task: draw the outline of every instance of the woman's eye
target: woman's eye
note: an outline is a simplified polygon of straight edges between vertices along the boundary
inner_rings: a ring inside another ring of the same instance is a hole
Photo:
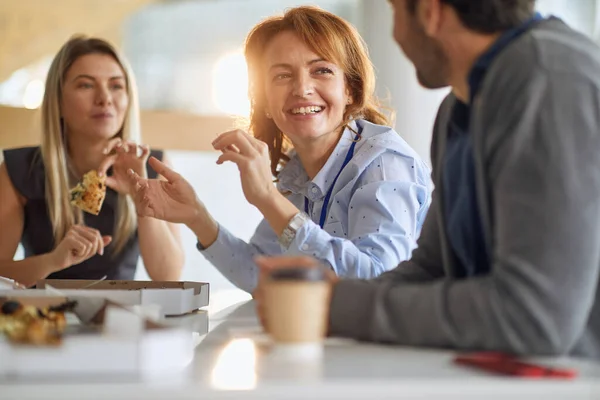
[[[282,73],[274,76],[273,80],[276,81],[290,78],[291,75],[288,73]]]
[[[93,87],[94,86],[90,83],[81,83],[77,86],[80,88],[83,88],[88,89]]]
[[[124,89],[124,85],[120,84],[116,84],[112,86],[112,89],[115,90],[120,90]]]
[[[319,68],[314,72],[317,74],[323,75],[324,74],[333,74],[333,72],[330,68],[322,67],[323,68]]]

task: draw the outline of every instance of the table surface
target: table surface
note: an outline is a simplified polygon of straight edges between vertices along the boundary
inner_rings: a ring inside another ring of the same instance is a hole
[[[268,337],[261,333],[254,310],[254,305],[250,300],[209,315],[209,333],[198,337],[194,360],[185,373],[174,376],[150,376],[134,380],[115,377],[103,377],[83,379],[75,377],[70,381],[16,381],[0,383],[0,398],[23,399],[54,398],[64,400],[85,398],[118,399],[142,398],[146,399],[249,398],[347,399],[428,398],[448,397],[475,398],[501,397],[530,398],[600,399],[600,364],[587,360],[569,358],[533,360],[550,365],[558,365],[577,369],[580,375],[574,381],[536,380],[501,377],[454,365],[452,361],[455,352],[360,343],[351,340],[327,339],[322,358],[302,360],[284,357],[275,353]]]

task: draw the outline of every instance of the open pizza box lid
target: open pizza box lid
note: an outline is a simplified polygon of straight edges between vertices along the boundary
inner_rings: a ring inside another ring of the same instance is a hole
[[[9,293],[2,293],[0,296],[0,307],[5,301],[14,300],[19,302],[24,305],[29,305],[41,308],[49,307],[53,306],[57,306],[64,303],[68,301],[67,297],[54,295],[42,296],[31,296],[23,297],[18,295],[18,292],[16,295],[12,295]]]
[[[35,290],[28,290],[19,292],[37,292],[38,294],[48,286],[57,289],[66,296],[80,296],[105,298],[119,304],[130,305],[149,306],[153,305],[159,306],[162,315],[180,315],[188,313],[209,305],[209,284],[200,282],[176,281],[142,281],[120,280],[106,280],[98,282],[91,280],[60,280],[48,279],[38,281]]]

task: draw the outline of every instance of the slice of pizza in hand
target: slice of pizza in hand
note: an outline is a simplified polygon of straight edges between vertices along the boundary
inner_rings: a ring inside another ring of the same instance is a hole
[[[81,209],[86,212],[96,215],[99,215],[106,193],[106,176],[99,177],[96,170],[91,170],[84,175],[82,180],[75,187],[70,190],[71,204]]]

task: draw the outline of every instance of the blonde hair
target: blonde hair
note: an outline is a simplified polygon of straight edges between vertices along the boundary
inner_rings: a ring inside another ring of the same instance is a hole
[[[249,85],[249,94],[251,106],[249,130],[255,137],[268,144],[271,160],[271,171],[275,177],[289,159],[286,153],[291,148],[291,144],[271,119],[267,118],[265,112],[266,106],[263,57],[266,46],[278,34],[285,31],[294,32],[313,51],[324,59],[335,63],[343,69],[345,77],[353,102],[346,108],[341,126],[345,125],[351,119],[362,118],[375,124],[389,125],[389,119],[382,113],[380,103],[375,94],[375,74],[365,43],[354,27],[340,17],[316,7],[304,6],[290,9],[282,16],[270,17],[254,27],[247,37],[245,45],[245,57],[248,65]]]
[[[114,47],[105,40],[78,35],[73,37],[63,45],[53,60],[47,76],[42,107],[42,130],[41,153],[45,171],[45,191],[49,217],[52,225],[55,246],[61,241],[72,226],[83,222],[83,213],[70,204],[68,159],[64,128],[60,109],[64,79],[70,67],[79,57],[90,54],[105,54],[111,56],[121,67],[125,74],[129,103],[123,125],[117,135],[123,139],[140,143],[139,109],[135,82],[129,66]],[[134,204],[128,196],[119,195],[117,209],[115,215],[115,226],[113,238],[113,255],[118,254],[124,247],[137,228],[137,218]]]

